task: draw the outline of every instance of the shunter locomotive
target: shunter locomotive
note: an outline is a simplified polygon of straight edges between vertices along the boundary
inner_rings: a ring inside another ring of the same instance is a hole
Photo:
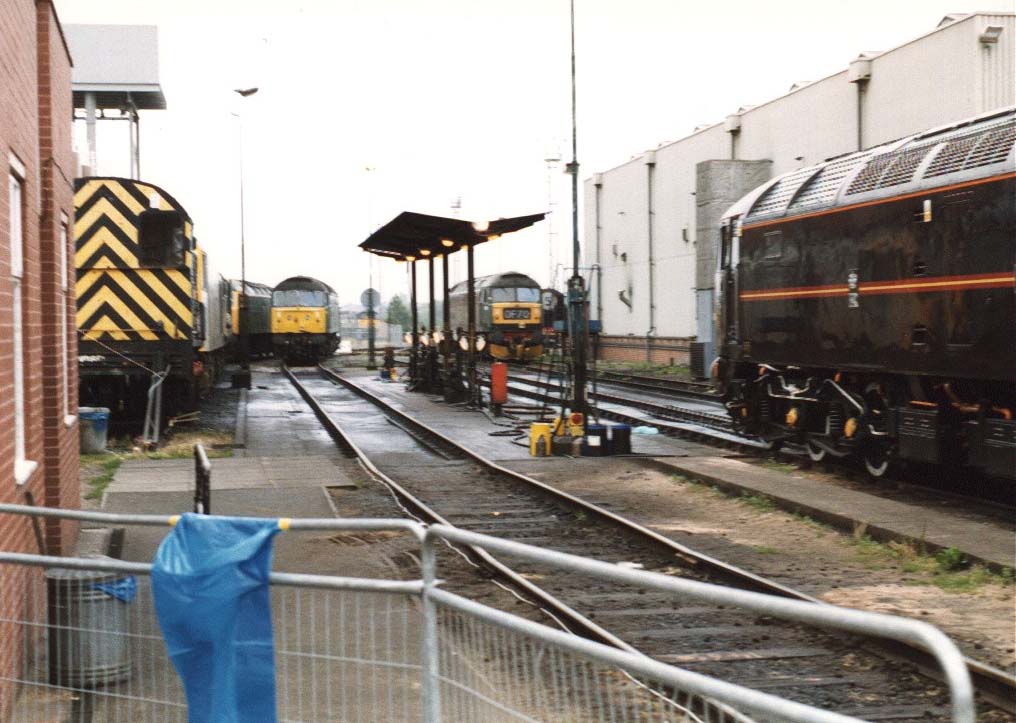
[[[120,422],[143,418],[153,374],[165,375],[161,388],[164,412],[171,414],[194,406],[201,391],[216,377],[232,341],[232,330],[224,314],[229,304],[229,283],[209,270],[206,256],[194,236],[192,220],[182,205],[162,189],[151,183],[116,177],[89,177],[75,180],[77,307],[76,321],[79,334],[80,398],[82,404],[109,407]]]
[[[786,440],[803,443],[813,458],[859,456],[872,476],[882,476],[893,459],[941,465],[966,465],[998,478],[1016,479],[1016,199],[1016,109],[1010,108],[787,173],[752,191],[723,217],[718,255],[716,337],[721,352],[713,371],[721,380],[726,405],[738,428],[778,444]]]
[[[476,305],[475,317],[477,332],[485,336],[487,343],[486,348],[493,359],[526,361],[541,356],[544,350],[542,319],[541,288],[532,278],[517,272],[507,272],[474,279]],[[466,329],[468,324],[468,282],[460,282],[451,288],[449,294],[451,321],[453,328]]]
[[[338,298],[334,289],[324,282],[305,276],[294,276],[286,279],[277,285],[272,292],[271,327],[272,343],[276,356],[287,361],[298,362],[314,362],[334,354],[340,342],[340,324]]]

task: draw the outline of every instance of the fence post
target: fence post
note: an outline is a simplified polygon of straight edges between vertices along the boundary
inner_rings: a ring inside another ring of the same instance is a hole
[[[211,466],[202,444],[194,444],[195,473],[194,504],[194,512],[198,514],[210,514],[210,484]]]
[[[436,587],[436,558],[433,539],[429,531],[423,535],[421,543],[421,571],[423,583],[422,598],[424,625],[422,640],[422,692],[423,722],[428,723],[440,723],[441,715],[438,650],[437,619],[436,606],[429,593]]]

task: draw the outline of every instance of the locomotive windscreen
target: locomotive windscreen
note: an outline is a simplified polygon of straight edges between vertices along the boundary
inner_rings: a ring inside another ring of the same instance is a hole
[[[514,287],[516,288],[504,287],[495,287],[490,289],[491,299],[492,302],[527,302],[536,303],[540,302],[540,290],[536,288]]]
[[[325,292],[320,291],[291,289],[276,291],[273,294],[273,305],[281,307],[295,307],[299,306],[314,307],[318,307],[325,306],[326,302]]]

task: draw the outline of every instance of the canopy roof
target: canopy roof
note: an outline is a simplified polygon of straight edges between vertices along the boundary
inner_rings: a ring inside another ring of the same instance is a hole
[[[464,245],[476,245],[503,235],[526,228],[544,219],[546,214],[542,213],[490,221],[484,231],[477,230],[477,225],[466,220],[434,216],[412,212],[402,212],[358,245],[367,252],[399,260],[406,260],[449,253]]]

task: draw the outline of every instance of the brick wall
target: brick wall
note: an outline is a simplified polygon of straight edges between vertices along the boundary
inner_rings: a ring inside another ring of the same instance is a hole
[[[73,221],[70,59],[50,0],[0,0],[0,139],[0,502],[25,503],[30,493],[37,504],[77,508],[80,504],[77,476],[77,426],[64,418],[62,384],[76,384],[76,344],[69,338],[67,363],[62,358],[60,333],[72,333],[74,300],[63,295],[59,276],[61,214]],[[16,485],[14,467],[13,332],[9,179],[12,155],[24,167],[22,215],[23,223],[24,274],[21,280],[23,357],[24,361],[26,457],[39,465],[22,485]],[[0,620],[29,620],[35,612],[25,609],[27,583],[39,573],[0,565]],[[0,622],[0,679],[18,678],[25,651],[32,650],[23,637],[24,626]],[[39,547],[28,518],[0,516],[0,550],[38,553]],[[45,528],[45,546],[51,555],[71,552],[75,529],[56,525]],[[0,719],[4,719],[12,691],[0,684]],[[68,327],[60,330],[60,305],[68,303]],[[71,286],[73,290],[73,264],[70,256]],[[76,393],[70,397],[76,409]]]
[[[37,8],[39,83],[39,131],[41,198],[40,233],[42,334],[47,341],[47,353],[43,356],[44,456],[46,506],[76,507],[80,505],[78,466],[78,431],[76,421],[76,347],[73,246],[72,242],[73,196],[72,104],[69,54],[54,11],[49,2],[39,2]],[[47,545],[52,555],[72,552],[77,529],[73,523],[50,520],[47,529]]]
[[[598,360],[614,362],[649,362],[662,365],[688,365],[690,361],[690,344],[695,338],[670,337],[618,336],[601,335],[595,351]]]

